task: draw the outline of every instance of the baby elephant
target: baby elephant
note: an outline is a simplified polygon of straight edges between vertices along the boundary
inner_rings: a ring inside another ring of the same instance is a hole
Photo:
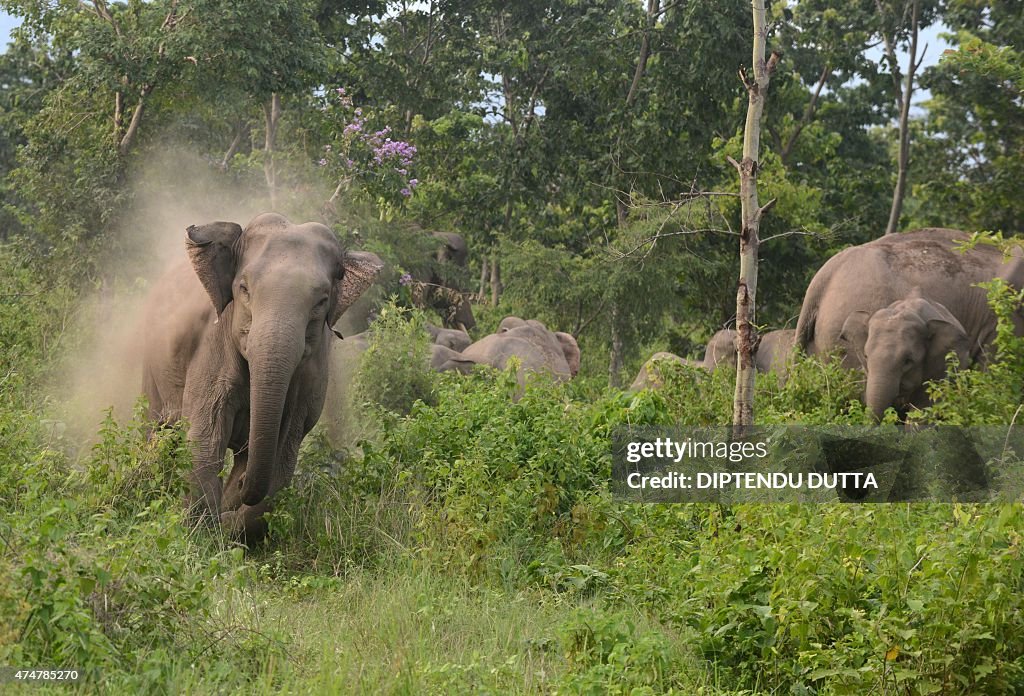
[[[965,329],[943,304],[920,297],[912,297],[896,301],[873,313],[857,311],[847,317],[839,337],[850,355],[855,356],[866,371],[865,403],[878,419],[890,405],[904,411],[908,407],[923,407],[930,403],[924,386],[925,382],[944,378],[946,374],[946,354],[954,351],[963,367],[969,363],[970,343]]]

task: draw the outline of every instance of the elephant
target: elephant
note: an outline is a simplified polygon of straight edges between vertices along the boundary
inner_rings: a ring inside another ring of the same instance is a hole
[[[465,330],[441,328],[428,324],[426,328],[431,337],[433,344],[444,346],[457,352],[461,352],[472,343],[472,339]]]
[[[865,404],[877,419],[891,405],[903,410],[908,406],[923,407],[930,403],[925,386],[925,382],[944,378],[946,374],[946,354],[954,352],[962,365],[966,366],[970,358],[970,340],[963,326],[942,304],[922,298],[915,291],[915,296],[895,302],[872,313],[860,309],[849,315],[843,325],[839,339],[866,369]]]
[[[656,389],[662,386],[662,381],[657,375],[655,367],[658,363],[673,363],[704,370],[704,362],[680,357],[672,353],[666,352],[657,352],[650,357],[641,368],[628,391],[637,392],[646,389]]]
[[[442,370],[469,371],[475,365],[484,364],[503,371],[512,357],[516,357],[520,362],[517,378],[522,388],[527,372],[551,374],[558,381],[569,381],[578,373],[580,362],[580,352],[574,337],[567,333],[550,331],[544,324],[535,320],[523,320],[516,317],[509,317],[502,321],[498,331],[477,341],[441,365]]]
[[[451,232],[434,232],[430,235],[441,242],[428,274],[420,275],[414,282],[413,291],[414,301],[417,306],[432,308],[440,313],[445,327],[459,329],[466,331],[473,329],[476,325],[470,302],[460,289],[459,276],[468,263],[468,245],[461,235]]]
[[[795,341],[796,333],[794,329],[781,329],[766,332],[760,337],[755,354],[755,367],[757,371],[765,373],[773,371],[784,374],[791,355]]]
[[[467,266],[469,253],[467,242],[461,235],[451,232],[433,232],[432,236],[444,243],[437,251],[436,258],[439,263],[450,263],[462,268]]]
[[[703,367],[711,372],[722,364],[732,367],[737,366],[737,357],[735,343],[736,331],[732,329],[723,329],[716,332],[708,342],[703,360]]]
[[[956,248],[958,243],[967,239],[968,233],[952,229],[926,228],[881,237],[870,242],[845,249],[828,260],[814,276],[806,291],[796,329],[796,345],[809,355],[827,355],[834,350],[840,350],[844,367],[856,370],[865,366],[857,336],[867,339],[866,332],[851,332],[842,338],[844,325],[857,311],[870,315],[899,301],[916,296],[942,307],[960,323],[968,339],[966,362],[984,365],[988,362],[996,332],[996,317],[988,305],[986,291],[975,284],[1000,278],[1017,290],[1024,286],[1024,254],[1018,246],[1008,256],[991,246],[979,245],[965,251]],[[1017,335],[1024,335],[1024,320],[1018,312],[1013,318]]]
[[[252,219],[244,229],[234,222],[216,222],[187,228],[185,238],[188,260],[170,269],[151,291],[145,311],[149,321],[143,353],[143,385],[153,419],[165,425],[186,419],[193,466],[189,479],[188,507],[198,518],[221,524],[227,533],[248,543],[260,542],[267,530],[263,514],[271,509],[272,496],[291,482],[301,441],[319,419],[326,394],[329,352],[335,339],[331,328],[348,306],[372,284],[383,265],[374,253],[345,251],[332,230],[318,223],[293,224],[278,213],[263,213]],[[228,447],[233,451],[233,466],[224,484],[220,477]]]
[[[564,332],[552,332],[541,322],[537,320],[526,320],[513,316],[504,318],[499,324],[498,333],[507,333],[511,332],[515,335],[526,337],[538,346],[543,346],[546,358],[553,364],[558,362],[559,351],[567,363],[571,377],[575,377],[579,370],[581,356],[577,341],[571,334]],[[557,346],[549,340],[552,335],[557,342]]]

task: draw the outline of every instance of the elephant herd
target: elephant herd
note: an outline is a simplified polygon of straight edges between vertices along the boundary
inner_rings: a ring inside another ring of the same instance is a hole
[[[908,409],[928,406],[927,382],[945,378],[947,355],[954,354],[962,367],[985,366],[991,357],[998,324],[982,283],[1000,279],[1017,291],[1024,287],[1024,249],[1015,246],[1008,252],[983,244],[968,245],[968,234],[953,229],[927,228],[887,236],[843,250],[828,260],[812,279],[805,294],[795,331],[772,331],[762,337],[755,356],[757,370],[785,372],[786,363],[796,348],[808,355],[827,357],[837,354],[844,367],[864,372],[864,402],[877,419],[891,406],[904,415]],[[735,333],[726,329],[715,334],[708,345],[703,362],[693,364],[710,370],[723,363],[736,364]],[[638,389],[653,385],[649,360],[632,387]],[[1024,317],[1018,308],[1012,316],[1017,336],[1024,335]],[[670,354],[657,354],[653,359],[689,362]]]
[[[556,381],[568,381],[578,373],[580,364],[580,350],[574,337],[569,333],[552,331],[539,321],[510,316],[502,319],[497,331],[474,342],[467,332],[459,329],[442,328],[430,325],[426,327],[431,340],[429,367],[437,371],[457,371],[467,375],[477,364],[504,370],[514,357],[518,362],[517,379],[522,388],[529,373],[549,374]],[[345,346],[337,353],[341,362],[350,363],[352,350],[361,353],[369,346],[369,338],[365,332],[345,339]]]
[[[251,542],[264,538],[271,498],[293,479],[300,443],[322,416],[334,346],[366,347],[365,337],[356,335],[338,343],[333,325],[378,276],[384,264],[373,253],[345,251],[332,230],[318,223],[294,224],[274,212],[256,216],[245,228],[229,221],[189,227],[184,238],[189,260],[174,267],[152,288],[145,313],[148,320],[143,356],[143,386],[153,420],[165,424],[186,420],[193,464],[188,501],[195,516],[220,523],[230,535]],[[794,348],[811,355],[841,354],[844,366],[865,371],[865,401],[877,416],[888,407],[923,406],[928,402],[924,382],[945,376],[946,356],[953,352],[963,365],[987,363],[996,331],[996,320],[980,282],[1001,278],[1017,289],[1024,287],[1024,259],[1019,248],[1008,254],[987,245],[959,250],[964,233],[942,229],[925,229],[886,237],[838,253],[819,270],[808,287],[795,331],[770,332],[762,337],[756,353],[757,369],[783,371]],[[544,372],[561,381],[572,379],[580,368],[580,350],[573,335],[550,330],[539,321],[506,317],[495,332],[475,341],[461,328],[431,328],[431,368],[466,372],[480,364],[502,369],[515,357],[521,386],[528,372]],[[735,360],[734,335],[724,330],[713,337],[699,366],[708,370]],[[459,239],[446,237],[442,254],[460,255]],[[655,386],[647,365],[633,387]],[[225,480],[220,479],[229,448],[234,462]],[[469,315],[452,315],[453,323],[466,325]],[[1021,316],[1013,317],[1018,335],[1024,334]],[[668,353],[654,358],[680,360]]]

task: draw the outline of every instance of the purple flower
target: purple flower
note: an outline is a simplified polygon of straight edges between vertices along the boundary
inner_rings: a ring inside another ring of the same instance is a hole
[[[340,95],[344,95],[346,93],[345,92],[344,88],[340,87],[339,87],[335,89],[336,93]]]
[[[403,188],[399,191],[401,195],[406,198],[411,197],[412,193],[412,191],[408,188]]]
[[[409,180],[408,184],[410,188],[414,188],[419,184],[418,179],[413,178]]]
[[[325,158],[321,158],[318,163],[321,167],[325,166],[327,164],[327,160]]]
[[[411,165],[413,158],[416,153],[416,147],[403,141],[394,141],[388,138],[374,149],[374,159],[377,164],[381,164],[386,160],[394,158],[398,160],[399,166],[406,168]]]
[[[403,168],[396,168],[395,171],[399,174],[403,176],[407,175],[407,170]]]
[[[412,277],[409,273],[405,273],[400,277],[399,282],[401,286],[406,286],[410,285],[413,281]]]
[[[331,152],[332,146],[329,144],[327,144],[324,148],[325,151],[327,152]]]

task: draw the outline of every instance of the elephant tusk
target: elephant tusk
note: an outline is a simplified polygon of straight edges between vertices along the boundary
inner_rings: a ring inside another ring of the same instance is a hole
[[[457,328],[467,333],[468,335],[468,331],[465,326],[462,322],[457,322]]]

